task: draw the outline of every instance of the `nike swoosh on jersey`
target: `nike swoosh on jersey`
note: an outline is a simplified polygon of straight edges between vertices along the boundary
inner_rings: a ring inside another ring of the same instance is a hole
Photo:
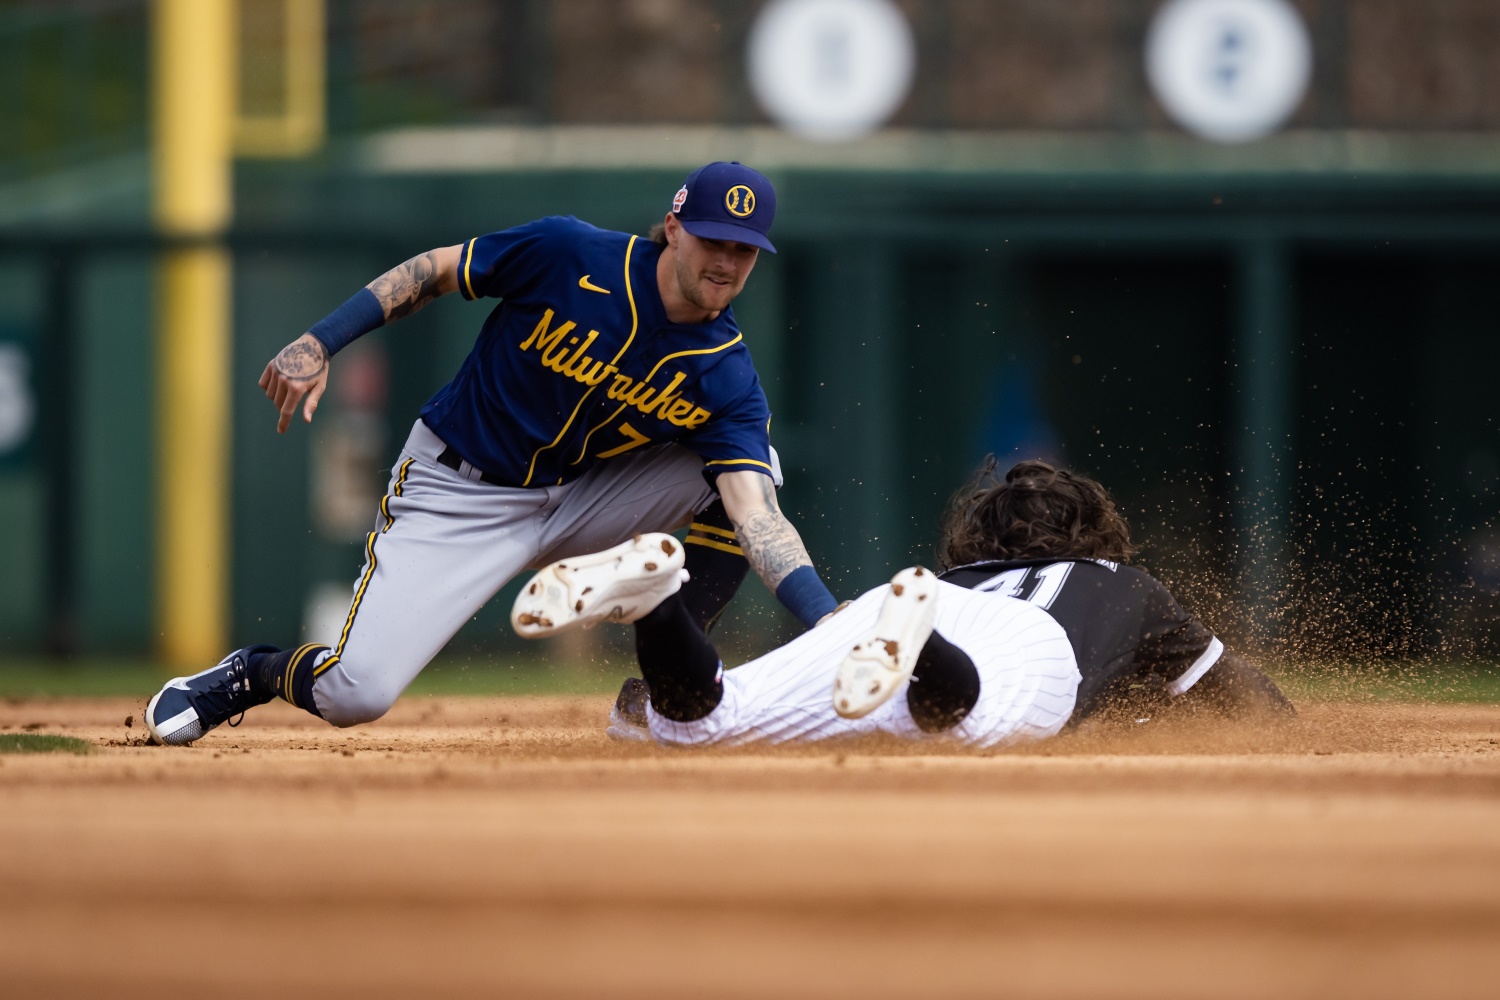
[[[579,287],[586,290],[606,294],[611,294],[610,290],[594,285],[589,281],[590,275],[586,274],[579,279]]]

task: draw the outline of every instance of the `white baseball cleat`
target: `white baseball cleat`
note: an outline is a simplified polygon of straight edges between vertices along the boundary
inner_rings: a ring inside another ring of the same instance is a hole
[[[856,645],[839,667],[832,694],[835,711],[842,717],[854,719],[864,717],[887,702],[899,686],[911,676],[922,649],[933,629],[938,578],[930,571],[918,566],[901,570],[893,577],[870,637]]]
[[[596,625],[602,622],[632,622],[647,614],[680,589],[688,577],[683,545],[667,533],[647,533],[602,552],[560,560],[543,568],[525,585],[513,605],[511,620],[514,630],[524,638],[541,638]]]

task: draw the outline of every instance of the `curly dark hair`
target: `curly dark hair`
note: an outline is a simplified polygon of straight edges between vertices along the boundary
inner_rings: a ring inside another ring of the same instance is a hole
[[[999,479],[997,458],[989,454],[976,474],[951,497],[945,514],[938,558],[942,568],[989,560],[1010,560],[1038,558],[1127,560],[1137,552],[1129,537],[1129,528],[1106,489],[1096,481],[1038,460],[1020,461]]]

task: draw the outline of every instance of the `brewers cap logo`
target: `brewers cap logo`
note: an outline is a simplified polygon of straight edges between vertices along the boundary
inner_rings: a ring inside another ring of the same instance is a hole
[[[686,200],[688,195],[688,190],[686,186],[682,186],[675,194],[672,203],[672,211],[675,213],[680,212],[682,207]]]
[[[731,214],[740,218],[746,218],[754,213],[756,202],[754,193],[747,185],[734,185],[726,194],[725,201],[726,207]]]

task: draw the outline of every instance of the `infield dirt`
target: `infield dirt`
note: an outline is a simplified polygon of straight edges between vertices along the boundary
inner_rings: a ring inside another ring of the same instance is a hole
[[[142,747],[138,700],[11,701],[0,705],[0,729],[85,736],[99,747],[91,756],[0,756],[0,994],[7,996],[523,996],[1494,997],[1500,989],[1500,706],[1315,704],[1271,732],[1186,722],[1125,732],[1082,732],[1018,751],[981,755],[877,745],[702,753],[611,743],[602,734],[607,698],[407,698],[379,724],[339,732],[278,703],[183,750]]]

